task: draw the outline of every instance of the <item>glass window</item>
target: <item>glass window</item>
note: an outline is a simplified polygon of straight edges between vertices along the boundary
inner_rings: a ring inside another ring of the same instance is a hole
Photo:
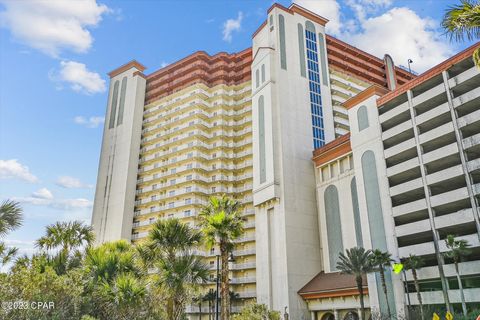
[[[280,49],[280,56],[281,68],[285,70],[287,69],[286,50],[286,46],[285,25],[285,20],[284,16],[280,14],[279,17],[279,25],[280,41],[279,45]]]
[[[118,94],[119,80],[115,81],[114,86],[112,97],[111,109],[109,123],[109,129],[114,128],[115,122],[116,113],[118,98]]]
[[[119,106],[118,115],[117,126],[122,124],[123,122],[123,118],[125,101],[126,89],[127,81],[127,77],[123,77],[121,85],[120,101]]]

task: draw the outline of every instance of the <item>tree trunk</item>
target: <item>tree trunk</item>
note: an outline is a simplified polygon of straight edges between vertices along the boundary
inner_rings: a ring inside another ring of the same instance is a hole
[[[357,288],[359,292],[360,296],[361,315],[361,319],[363,320],[366,320],[365,315],[365,310],[363,292],[363,280],[361,275],[356,277],[356,282]]]
[[[171,298],[169,298],[167,302],[167,316],[168,320],[173,320],[174,318],[174,312],[173,299]]]
[[[228,253],[227,246],[224,242],[220,244],[221,258],[221,265],[222,263],[221,273],[221,320],[230,320],[230,311],[229,307],[230,303],[229,288],[229,274],[228,257]]]
[[[383,265],[381,265],[380,268],[380,273],[381,281],[384,293],[386,300],[387,309],[389,320],[391,317],[391,311],[389,303],[388,295],[387,291],[387,287],[385,277],[385,272],[383,268]]]
[[[463,288],[463,283],[462,285],[460,274],[459,275],[458,261],[454,261],[456,274],[457,280],[459,287],[461,299],[463,313],[466,317],[467,315],[467,309],[465,301],[464,293]]]
[[[412,269],[412,275],[414,279],[414,282],[418,300],[420,307],[421,316],[422,320],[425,320],[424,312],[423,307],[422,299],[419,286],[417,274],[416,269]]]

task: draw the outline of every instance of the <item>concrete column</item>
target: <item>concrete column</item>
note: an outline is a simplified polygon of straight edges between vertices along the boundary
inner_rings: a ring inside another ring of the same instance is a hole
[[[316,320],[316,312],[315,311],[311,311],[311,320]]]
[[[339,315],[338,310],[334,309],[336,310],[333,310],[335,320],[340,320],[340,319]]]
[[[357,310],[357,314],[359,315],[359,319],[362,320],[363,320],[362,315],[361,309],[359,307]]]
[[[476,225],[477,231],[477,235],[480,240],[480,218],[477,201],[474,193],[472,185],[473,185],[472,178],[469,171],[463,145],[463,137],[458,125],[458,116],[456,111],[453,105],[453,96],[448,81],[449,77],[447,71],[443,71],[442,74],[444,82],[445,89],[447,94],[448,104],[450,110],[452,122],[453,125],[460,157],[467,185],[467,189],[472,207],[472,211]]]
[[[438,264],[439,273],[442,285],[442,289],[445,303],[448,311],[450,311],[450,303],[448,295],[448,283],[445,276],[443,268],[444,260],[439,248],[439,242],[440,238],[436,229],[434,217],[435,215],[434,211],[431,205],[430,196],[430,189],[428,185],[426,176],[427,176],[426,170],[423,159],[423,151],[420,143],[419,136],[420,134],[419,129],[416,124],[416,114],[413,103],[413,94],[411,90],[407,91],[408,102],[411,118],[412,126],[414,133],[415,141],[421,174],[422,181],[424,189],[426,203],[429,217],[430,227],[432,232],[434,248]]]

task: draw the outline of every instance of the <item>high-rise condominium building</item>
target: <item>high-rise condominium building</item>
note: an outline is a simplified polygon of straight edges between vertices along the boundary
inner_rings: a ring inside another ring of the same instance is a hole
[[[133,61],[112,71],[92,222],[99,243],[120,239],[142,242],[155,221],[175,217],[196,228],[198,212],[210,196],[225,194],[239,201],[245,219],[246,233],[236,242],[231,277],[232,289],[239,297],[232,307],[235,313],[246,300],[253,298],[272,309],[290,313],[290,319],[339,319],[357,314],[358,293],[351,279],[337,273],[338,253],[356,245],[390,251],[397,260],[410,251],[425,254],[428,263],[424,279],[440,279],[443,288],[453,296],[450,267],[438,268],[435,261],[442,261],[442,238],[450,230],[474,243],[474,229],[479,225],[474,204],[478,174],[465,175],[466,169],[475,172],[476,113],[466,116],[474,110],[475,102],[452,112],[455,103],[466,103],[462,95],[478,84],[478,74],[464,61],[440,76],[416,80],[414,75],[394,65],[390,55],[377,58],[325,33],[326,19],[295,4],[287,8],[275,3],[268,11],[266,20],[253,35],[252,47],[234,54],[221,53],[211,56],[204,52],[198,52],[147,75],[143,64]],[[388,300],[393,311],[402,314],[406,303],[405,288],[401,277],[387,273]],[[377,276],[370,274],[364,282],[368,308],[382,309],[386,301]],[[218,247],[208,251],[199,247],[197,251],[211,267],[213,280]],[[457,228],[451,214],[471,217]],[[198,308],[191,306],[187,310],[193,319],[198,319]],[[477,268],[478,264],[466,264],[462,268]],[[464,191],[463,199],[450,198]],[[436,292],[429,301],[440,301]],[[420,157],[421,152],[438,158]],[[446,186],[439,182],[448,177]],[[407,278],[408,289],[412,278]]]
[[[480,177],[480,69],[473,64],[471,56],[477,44],[392,91],[374,85],[343,103],[350,120],[350,133],[341,137],[314,151],[319,221],[319,233],[322,245],[323,270],[298,292],[307,301],[313,319],[344,319],[350,315],[356,318],[359,314],[358,292],[352,278],[337,273],[338,252],[357,246],[390,252],[397,263],[412,254],[424,260],[425,265],[417,270],[423,304],[435,307],[440,310],[449,308],[461,313],[461,292],[453,260],[444,255],[448,250],[445,240],[449,234],[468,242],[470,253],[458,263],[466,306],[470,311],[480,304],[480,226],[479,221]],[[411,271],[396,275],[388,269],[386,273],[387,298],[393,313],[402,314],[409,305],[415,306],[419,304]],[[379,274],[370,273],[364,283],[368,307],[377,312],[387,313],[387,303]]]

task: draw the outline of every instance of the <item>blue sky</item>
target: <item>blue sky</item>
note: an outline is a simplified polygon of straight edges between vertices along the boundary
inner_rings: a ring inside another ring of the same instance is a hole
[[[102,136],[103,118],[106,106],[108,81],[107,73],[131,59],[136,59],[147,67],[148,74],[197,50],[204,50],[211,54],[221,51],[236,52],[251,46],[251,35],[264,20],[271,1],[82,1],[0,1],[0,199],[12,198],[22,202],[25,214],[24,226],[7,237],[8,244],[20,247],[23,252],[31,252],[32,242],[43,234],[45,226],[59,220],[79,219],[89,222],[90,218]],[[297,0],[298,3],[330,19],[327,32],[381,57],[387,50],[400,65],[410,58],[414,60],[413,68],[421,72],[466,47],[467,43],[461,44],[451,43],[440,33],[439,22],[446,7],[458,1],[438,0]],[[288,7],[291,1],[278,1]]]

